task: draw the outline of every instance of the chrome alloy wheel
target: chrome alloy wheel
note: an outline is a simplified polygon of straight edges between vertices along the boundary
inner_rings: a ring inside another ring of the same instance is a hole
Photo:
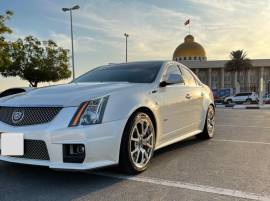
[[[211,107],[213,106],[209,107],[207,115],[207,129],[209,137],[213,137],[214,130],[215,126],[215,112],[213,107]]]
[[[154,147],[155,130],[152,123],[150,119],[146,118],[144,114],[139,114],[136,119],[137,119],[135,122],[131,131],[129,142],[129,153],[134,166],[140,169],[145,168],[152,156],[153,155]]]

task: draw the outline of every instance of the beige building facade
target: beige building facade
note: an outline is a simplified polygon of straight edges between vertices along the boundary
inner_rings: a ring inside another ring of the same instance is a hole
[[[206,52],[203,47],[199,43],[195,42],[193,35],[187,35],[185,38],[184,43],[180,44],[175,50],[173,56],[173,60],[178,61],[182,63],[188,67],[199,77],[201,81],[209,86],[213,89],[235,88],[234,87],[236,76],[234,72],[230,72],[226,70],[225,65],[228,60],[214,60],[208,61],[207,59]],[[242,92],[246,92],[253,91],[258,92],[261,87],[265,93],[269,93],[270,73],[270,59],[255,59],[251,61],[253,66],[254,67],[248,70],[239,72],[237,75],[241,93]],[[260,81],[261,76],[263,78],[263,82]]]

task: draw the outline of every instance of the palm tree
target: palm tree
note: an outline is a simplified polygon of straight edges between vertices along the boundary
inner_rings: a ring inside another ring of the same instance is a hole
[[[235,77],[234,78],[234,85],[235,89],[237,88],[238,78],[238,73],[241,71],[246,71],[253,67],[250,59],[247,58],[247,53],[242,50],[231,51],[230,56],[231,60],[230,60],[225,64],[226,70],[230,72],[234,72]]]

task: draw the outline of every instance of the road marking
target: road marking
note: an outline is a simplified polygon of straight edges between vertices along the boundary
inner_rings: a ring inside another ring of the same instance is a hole
[[[253,141],[249,141],[235,140],[220,139],[214,138],[216,139],[211,139],[211,141],[216,141],[225,142],[240,143],[256,144],[268,145],[270,145],[270,143],[264,142]]]
[[[257,128],[270,129],[270,127],[255,126],[240,125],[225,124],[216,124],[217,127],[231,127],[246,128]]]
[[[184,189],[203,192],[216,194],[228,196],[232,197],[248,199],[253,200],[266,201],[270,201],[270,196],[266,195],[264,196],[253,193],[245,192],[241,191],[222,188],[208,186],[182,182],[178,181],[173,181],[155,178],[138,176],[128,176],[110,173],[98,172],[94,173],[99,176],[103,176],[108,177],[124,180],[128,180],[140,182],[153,184],[155,185],[159,185]]]

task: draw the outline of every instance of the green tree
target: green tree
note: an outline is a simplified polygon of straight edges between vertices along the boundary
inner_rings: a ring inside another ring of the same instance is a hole
[[[5,24],[6,20],[11,19],[9,18],[13,15],[12,11],[6,11],[4,15],[0,15],[0,37],[3,38],[5,37],[1,36],[6,33],[12,33],[12,31],[9,27],[5,26],[7,25]]]
[[[7,77],[13,77],[17,76],[24,80],[28,81],[32,87],[37,87],[38,83],[45,82],[55,82],[60,80],[69,78],[71,76],[71,72],[69,69],[69,59],[68,52],[69,51],[57,46],[55,42],[51,40],[45,41],[40,41],[32,36],[28,36],[23,39],[19,39],[14,42],[9,42],[5,49],[6,53],[7,53],[10,60],[5,62],[1,65],[0,63],[0,72],[2,76]]]
[[[8,63],[10,62],[7,51],[7,47],[8,43],[5,40],[4,34],[11,34],[12,32],[12,30],[7,26],[6,25],[6,21],[14,14],[10,11],[6,11],[4,15],[0,15],[0,66],[4,64],[4,63]]]
[[[232,72],[233,72],[235,77],[234,78],[234,87],[237,88],[238,78],[238,76],[239,72],[244,71],[246,71],[253,67],[250,59],[247,58],[247,53],[242,50],[231,51],[230,56],[231,60],[228,61],[225,65],[227,71]]]

